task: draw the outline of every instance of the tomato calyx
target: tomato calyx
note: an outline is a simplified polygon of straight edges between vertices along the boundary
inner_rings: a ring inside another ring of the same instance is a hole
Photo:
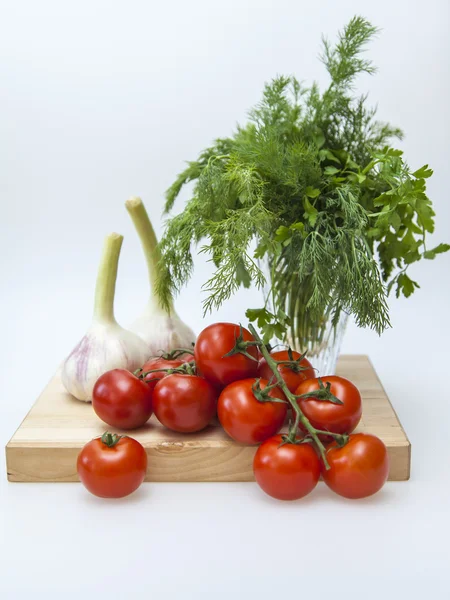
[[[314,442],[310,435],[299,438],[295,436],[296,437],[291,437],[290,433],[286,434],[282,434],[281,439],[282,437],[282,441],[279,445],[278,448],[280,448],[285,445],[288,444],[299,445],[303,444],[308,443],[312,444]]]
[[[345,434],[338,435],[334,435],[333,437],[339,447],[340,448],[344,447],[349,441],[350,437],[349,434],[345,433]]]
[[[223,358],[230,357],[237,354],[241,354],[250,359],[257,362],[259,360],[247,352],[247,348],[251,346],[255,346],[260,347],[260,342],[256,341],[244,341],[244,338],[242,324],[239,324],[239,328],[240,328],[238,337],[235,334],[235,344],[233,348],[222,357]]]
[[[178,367],[154,369],[144,372],[142,368],[137,370],[138,371],[134,373],[139,377],[137,378],[144,380],[149,374],[159,372],[165,373],[168,375],[177,373],[179,374],[196,375],[196,366],[194,361],[190,361],[182,364]]]
[[[114,447],[122,438],[127,437],[127,436],[120,435],[116,434],[106,431],[101,437],[101,442],[110,448]]]
[[[340,434],[328,431],[329,430],[322,430],[316,429],[316,433],[319,435],[328,437],[332,437],[339,447],[343,447],[344,446],[348,443],[349,439],[349,434],[345,433],[344,434]],[[314,441],[309,437],[311,436],[305,436],[311,439],[308,441]]]
[[[284,366],[296,373],[299,373],[303,371],[306,371],[311,367],[302,365],[301,362],[306,358],[307,350],[296,359],[294,358],[292,348],[289,346],[287,350],[289,358],[289,360],[285,361],[274,360],[280,366]]]
[[[288,404],[288,402],[282,399],[275,397],[270,396],[270,391],[273,389],[278,387],[278,383],[267,385],[263,390],[260,384],[261,378],[257,378],[252,386],[252,390],[255,397],[259,402],[272,402],[277,403]]]
[[[343,405],[344,403],[331,392],[331,383],[327,382],[325,386],[321,378],[318,378],[319,389],[297,396],[295,397],[299,399],[310,398],[321,401],[327,401],[336,404]]]
[[[192,348],[176,348],[172,350],[169,352],[164,352],[159,356],[156,358],[161,358],[165,360],[175,360],[181,357],[185,354],[189,354],[193,356],[194,352],[193,347],[195,345],[192,345]]]

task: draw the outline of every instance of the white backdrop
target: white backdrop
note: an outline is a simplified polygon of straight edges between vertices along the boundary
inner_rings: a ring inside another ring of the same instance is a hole
[[[86,329],[90,319],[97,263],[104,234],[115,231],[125,234],[115,309],[119,322],[128,324],[143,307],[148,291],[143,256],[123,205],[129,195],[142,195],[159,234],[164,191],[187,161],[215,137],[228,135],[259,97],[264,82],[278,73],[295,73],[301,80],[326,83],[326,73],[317,59],[321,32],[331,37],[356,13],[362,14],[384,29],[369,51],[380,73],[360,78],[358,88],[379,104],[379,117],[402,127],[407,135],[401,146],[414,169],[427,162],[436,171],[428,186],[437,214],[436,243],[450,240],[450,206],[448,195],[449,2],[445,1],[350,1],[313,3],[298,0],[122,2],[80,0],[76,2],[0,0],[0,142],[1,370],[2,380],[0,440],[4,445],[55,368]],[[25,598],[31,589],[48,598],[75,598],[82,591],[88,599],[108,585],[111,599],[132,591],[131,598],[165,597],[272,597],[291,589],[300,595],[319,585],[316,597],[339,586],[333,597],[356,597],[363,585],[366,597],[392,597],[397,589],[406,597],[450,583],[446,566],[450,494],[447,444],[450,413],[446,375],[448,371],[450,255],[412,266],[410,275],[422,285],[413,297],[391,302],[392,329],[381,336],[349,326],[343,351],[370,354],[413,444],[413,475],[409,483],[389,484],[379,496],[353,505],[330,496],[320,483],[318,493],[302,503],[281,505],[262,496],[253,484],[150,484],[128,501],[112,504],[91,499],[79,485],[8,485],[3,463],[0,474],[0,552],[0,591],[8,598]],[[195,276],[176,304],[180,315],[197,331],[214,319],[244,320],[245,307],[259,304],[256,290],[242,292],[217,314],[202,319],[200,287],[207,277],[208,265],[200,259]]]

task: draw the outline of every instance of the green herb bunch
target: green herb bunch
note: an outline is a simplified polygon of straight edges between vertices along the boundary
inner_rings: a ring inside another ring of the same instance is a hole
[[[296,342],[302,349],[322,341],[327,320],[336,325],[342,312],[353,314],[359,326],[373,328],[380,334],[389,324],[387,295],[391,289],[408,297],[419,285],[407,275],[408,266],[422,258],[431,259],[450,248],[446,243],[429,250],[425,237],[434,230],[434,212],[426,191],[426,180],[433,174],[427,165],[412,172],[404,160],[402,151],[390,147],[391,140],[402,136],[401,130],[375,120],[375,109],[368,106],[366,95],[356,96],[352,87],[358,74],[375,72],[372,62],[362,57],[365,46],[378,31],[362,17],[354,17],[339,35],[334,46],[324,39],[321,59],[331,78],[328,88],[321,94],[317,84],[305,88],[295,77],[278,76],[265,86],[261,102],[249,112],[249,123],[238,128],[232,137],[217,140],[182,172],[167,192],[166,212],[170,212],[184,184],[195,181],[192,196],[181,213],[169,219],[160,246],[162,254],[158,292],[164,306],[169,307],[171,298],[189,279],[194,268],[193,247],[200,244],[200,251],[210,257],[216,268],[210,280],[205,283],[205,312],[217,308],[243,286],[268,284],[270,292],[263,307],[246,311],[249,319],[257,321],[266,342],[273,337]]]

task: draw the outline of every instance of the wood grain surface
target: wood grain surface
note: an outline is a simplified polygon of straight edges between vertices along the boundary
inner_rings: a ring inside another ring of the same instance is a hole
[[[78,481],[76,470],[76,458],[83,445],[92,438],[100,436],[107,427],[96,416],[91,405],[72,398],[64,389],[58,372],[46,387],[6,446],[7,471],[9,481],[20,482],[67,482]],[[146,481],[253,481],[252,462],[256,447],[241,445],[231,440],[216,422],[202,432],[188,435],[172,432],[162,427],[153,415],[146,426],[130,434],[140,441],[146,449],[149,461]],[[410,475],[410,443],[368,358],[361,355],[342,355],[338,361],[337,374],[350,379],[360,389],[363,400],[363,417],[356,431],[372,433],[380,437],[387,445],[391,461],[389,480],[407,480]]]

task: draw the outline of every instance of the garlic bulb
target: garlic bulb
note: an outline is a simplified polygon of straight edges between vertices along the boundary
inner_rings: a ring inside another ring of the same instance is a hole
[[[156,236],[141,198],[130,198],[126,203],[126,207],[132,219],[140,239],[146,259],[151,290],[150,298],[142,315],[131,324],[130,329],[139,335],[149,346],[152,356],[164,352],[168,352],[176,348],[190,348],[196,337],[194,332],[180,319],[172,305],[168,312],[161,306],[155,291],[155,287],[158,274],[158,264],[160,257]]]
[[[116,321],[114,315],[114,299],[119,257],[123,239],[121,235],[113,233],[106,237],[96,283],[94,315],[90,328],[65,361],[62,370],[62,381],[67,391],[78,399],[86,402],[92,400],[92,390],[97,379],[106,371],[116,368],[121,368],[133,371],[142,366],[151,354],[145,342],[135,334],[122,328]]]

